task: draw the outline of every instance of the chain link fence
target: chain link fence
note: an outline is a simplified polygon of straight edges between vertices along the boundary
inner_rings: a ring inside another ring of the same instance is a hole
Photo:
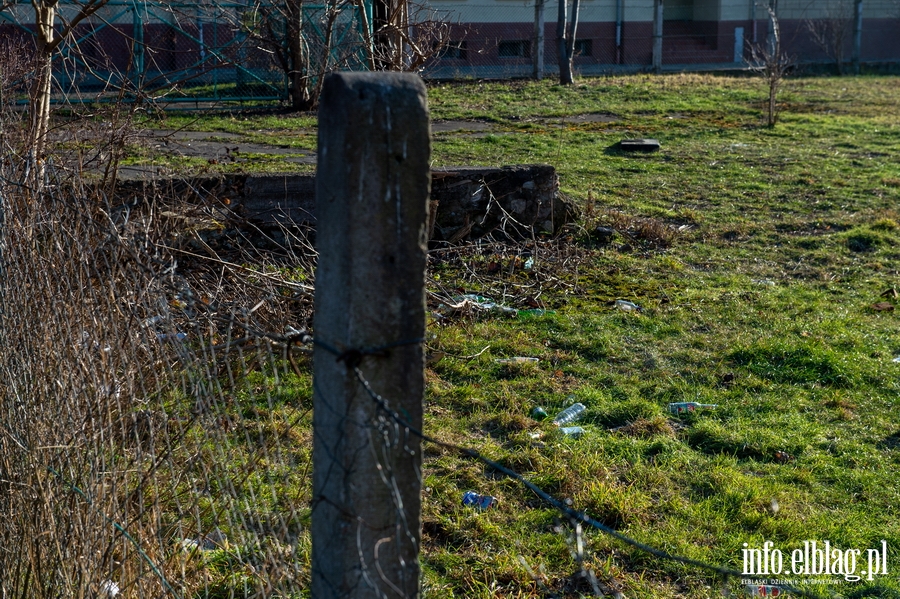
[[[288,66],[285,62],[288,3],[226,2],[173,3],[141,0],[113,0],[75,27],[72,35],[65,39],[53,61],[56,102],[78,102],[104,100],[153,100],[161,103],[242,101],[247,102],[284,101],[289,95]],[[371,4],[301,4],[300,16],[310,77],[314,79],[331,69],[360,69],[364,63],[362,22],[371,22]],[[34,13],[30,6],[18,4],[0,13],[0,39],[12,40],[23,47],[33,47],[29,40],[34,30]],[[79,9],[77,4],[62,2],[58,11],[63,17]]]
[[[141,0],[114,0],[75,29],[54,60],[57,101],[95,101],[105,99],[150,99],[165,103],[286,102],[291,95],[284,5],[276,3],[240,2],[169,3]],[[658,22],[652,1],[635,7],[620,0],[595,0],[582,4],[576,35],[574,65],[576,73],[587,76],[627,71],[744,69],[752,57],[752,48],[764,45],[770,27],[764,7],[752,0],[711,11],[701,0],[675,0],[665,3]],[[426,38],[437,22],[446,24],[433,36],[431,52],[427,40],[417,39],[416,55],[433,55],[420,67],[424,76],[437,79],[551,76],[558,72],[557,3],[543,2],[539,12],[534,0],[481,0],[462,4],[447,2],[415,6],[411,14],[428,12],[427,25],[420,25]],[[879,67],[900,61],[900,44],[894,35],[900,25],[900,4],[895,0],[871,0],[858,13],[855,0],[834,0],[822,4],[781,2],[778,9],[785,50],[797,64],[834,64],[841,73],[851,62]],[[374,24],[372,3],[343,3],[332,6],[302,4],[303,38],[310,59],[309,78],[315,80],[328,71],[367,69],[366,40],[378,37],[377,27],[367,39],[366,28]],[[29,5],[18,4],[0,13],[0,40],[30,48],[34,17]],[[76,5],[61,3],[62,14]],[[334,10],[338,17],[327,28]]]

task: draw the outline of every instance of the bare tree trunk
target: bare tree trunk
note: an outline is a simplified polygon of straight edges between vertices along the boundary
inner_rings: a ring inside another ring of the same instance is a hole
[[[288,60],[288,82],[292,108],[296,110],[306,110],[311,107],[309,85],[309,69],[310,65],[309,52],[303,33],[303,23],[302,2],[298,0],[289,0],[285,6],[285,16],[287,32]]]
[[[49,129],[52,74],[52,58],[56,44],[53,27],[56,15],[56,0],[35,0],[34,4],[37,30],[36,41],[37,64],[35,78],[31,90],[30,105],[30,135],[32,157],[41,160],[45,151]]]
[[[566,51],[567,55],[569,83],[574,83],[574,63],[576,35],[580,9],[580,0],[572,0],[572,13],[568,25]]]
[[[366,65],[370,71],[376,71],[376,65],[374,51],[374,43],[371,24],[369,21],[364,0],[355,0],[355,5],[358,11],[362,29],[363,39],[365,46]]]
[[[573,84],[571,69],[571,64],[568,54],[568,46],[566,38],[566,34],[567,8],[566,4],[567,0],[558,0],[557,38],[559,76],[561,85]]]

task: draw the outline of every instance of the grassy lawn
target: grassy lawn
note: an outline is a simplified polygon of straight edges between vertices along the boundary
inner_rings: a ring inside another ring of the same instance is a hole
[[[866,569],[865,550],[887,543],[889,574],[833,585],[811,584],[815,576],[781,575],[822,596],[900,597],[900,487],[895,469],[900,465],[900,340],[895,291],[900,288],[900,79],[892,77],[816,78],[787,80],[778,127],[763,127],[764,84],[760,80],[706,75],[634,76],[582,80],[570,88],[542,82],[432,84],[428,93],[433,120],[480,120],[492,125],[485,131],[437,133],[433,145],[434,165],[549,163],[557,167],[563,191],[584,209],[584,219],[556,239],[538,239],[519,245],[484,243],[431,252],[428,287],[437,294],[477,293],[514,308],[546,308],[546,314],[525,318],[487,312],[436,318],[429,324],[429,351],[444,356],[427,371],[426,431],[437,438],[475,448],[608,526],[671,553],[742,571],[742,549],[771,541],[786,557],[809,541],[863,552],[855,573]],[[423,551],[424,597],[566,597],[621,592],[630,598],[715,597],[742,591],[740,581],[651,556],[594,530],[577,529],[516,482],[437,446],[426,449]],[[316,140],[313,116],[239,115],[172,115],[147,125],[224,132],[304,148]],[[553,426],[530,417],[537,405],[552,415],[574,401],[587,405],[581,438],[563,438]],[[627,137],[656,137],[663,147],[659,153],[626,156],[609,148]],[[460,504],[467,489],[499,497],[498,508],[481,512]],[[699,402],[718,406],[679,417],[668,412],[669,402]],[[501,364],[494,360],[514,356],[539,357],[537,363]],[[618,231],[608,244],[593,233],[598,225]],[[617,298],[637,303],[642,311],[620,311]]]

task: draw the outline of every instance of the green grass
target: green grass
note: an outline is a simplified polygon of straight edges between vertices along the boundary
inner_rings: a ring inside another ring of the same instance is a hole
[[[440,134],[433,141],[434,166],[544,162],[557,166],[563,190],[586,210],[583,221],[556,241],[538,240],[534,272],[504,268],[488,273],[491,260],[507,265],[522,248],[498,247],[439,254],[429,273],[432,290],[461,288],[516,307],[528,307],[524,296],[534,296],[553,313],[535,318],[465,317],[430,324],[430,349],[448,354],[427,371],[426,432],[439,438],[477,448],[573,506],[645,543],[698,560],[741,570],[741,548],[768,540],[787,553],[810,539],[844,548],[890,547],[889,563],[896,569],[900,546],[900,354],[897,313],[872,310],[884,290],[900,286],[900,79],[892,77],[816,78],[788,80],[783,96],[783,113],[777,127],[763,127],[764,84],[754,79],[702,75],[634,76],[583,80],[568,88],[548,82],[435,84],[428,89],[433,119],[478,119],[494,125],[489,135]],[[578,531],[517,483],[434,446],[426,449],[423,553],[424,597],[539,597],[592,595],[592,586],[577,576],[582,565],[594,572],[601,590],[631,598],[721,597],[722,580],[703,570],[653,557],[593,530]],[[296,143],[314,140],[315,119],[311,115],[168,116],[163,124]],[[528,415],[538,404],[551,413],[579,400],[588,407],[579,440],[562,437]],[[669,233],[668,244],[617,237],[607,246],[597,245],[588,234],[599,223],[621,228],[641,220]],[[848,597],[892,597],[900,592],[894,571],[875,580],[818,588]],[[608,149],[624,137],[656,137],[663,145],[659,154],[627,156]],[[498,509],[480,514],[460,505],[461,494],[471,488],[502,500]],[[676,419],[666,409],[669,402],[696,401],[719,407]],[[534,356],[542,361],[524,366],[494,363],[495,357]],[[616,311],[611,302],[622,297],[642,305],[640,314]],[[616,118],[585,122],[566,117],[602,113]],[[575,557],[580,535],[585,554]],[[290,141],[301,130],[307,141]]]

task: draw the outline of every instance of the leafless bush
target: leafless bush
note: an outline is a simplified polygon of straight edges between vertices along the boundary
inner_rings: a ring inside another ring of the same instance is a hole
[[[806,19],[805,25],[814,43],[835,63],[838,73],[843,75],[847,51],[852,42],[853,26],[853,0],[840,0],[839,2],[826,4],[824,18]]]
[[[290,378],[295,389],[304,375],[301,330],[310,317],[309,284],[314,256],[300,230],[262,231],[242,222],[206,188],[151,189],[117,197],[90,180],[91,172],[71,173],[49,165],[39,190],[24,184],[31,162],[24,158],[0,162],[0,196],[4,216],[0,232],[0,339],[7,351],[0,353],[0,498],[0,595],[22,597],[96,597],[117,587],[125,597],[189,596],[199,592],[286,593],[304,587],[307,545],[299,510],[307,491],[303,471],[309,459],[307,396],[279,396],[278,385]],[[102,173],[105,157],[89,170]]]
[[[767,9],[770,26],[770,34],[765,42],[751,47],[751,56],[750,67],[763,75],[768,87],[768,96],[766,106],[767,125],[772,128],[776,125],[778,117],[777,95],[783,81],[792,67],[794,62],[783,49],[779,21],[774,8],[768,4]]]
[[[444,52],[451,41],[451,26],[448,13],[437,10],[423,2],[394,2],[388,4],[386,17],[376,24],[372,49],[372,65],[380,70],[416,72],[421,69],[428,61]]]

